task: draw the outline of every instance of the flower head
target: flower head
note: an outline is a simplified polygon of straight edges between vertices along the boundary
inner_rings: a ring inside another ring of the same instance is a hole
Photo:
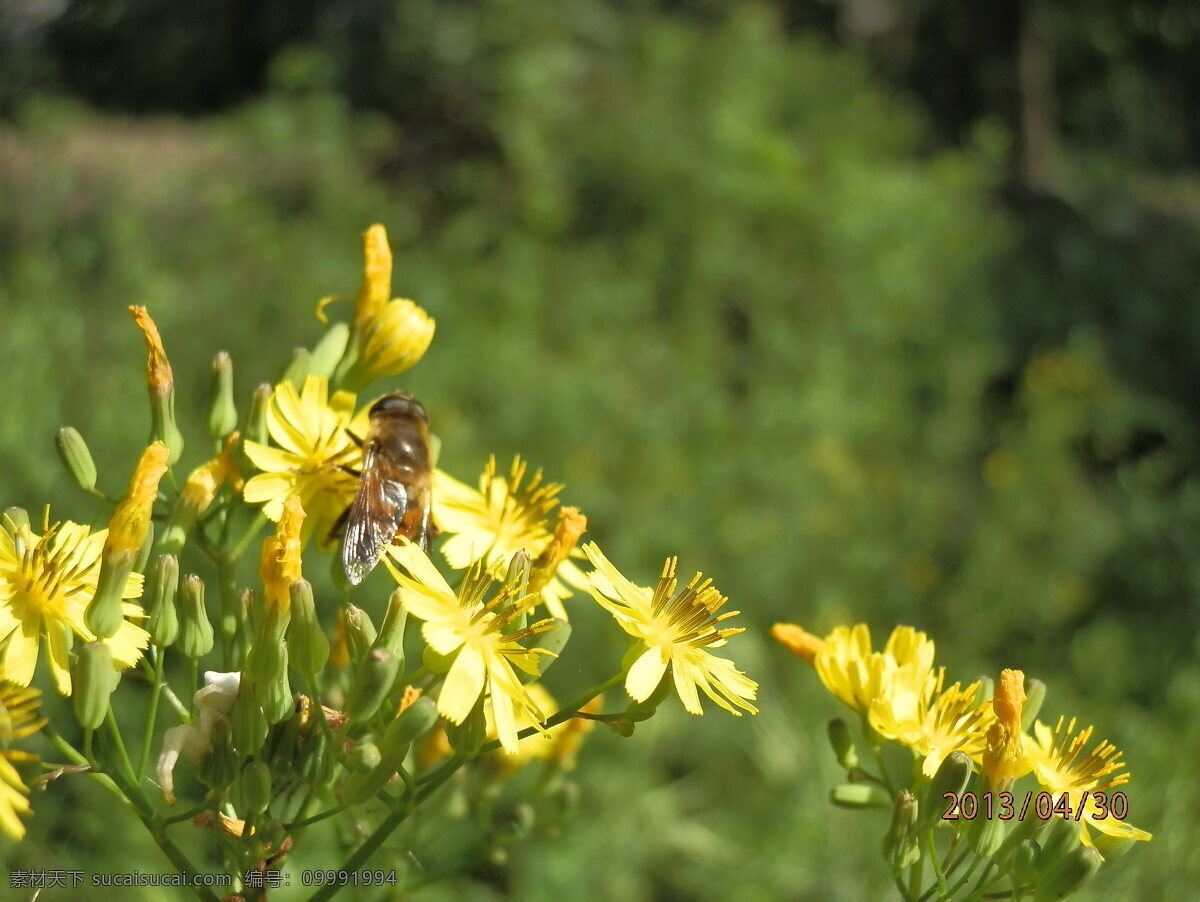
[[[233,454],[241,434],[233,431],[229,436],[223,449],[219,454],[198,467],[190,473],[180,494],[180,503],[198,515],[204,512],[212,502],[222,485],[228,483],[240,492],[244,484]]]
[[[148,351],[147,364],[147,382],[152,395],[167,396],[173,389],[173,372],[165,351],[157,326],[145,306],[129,306],[129,310],[133,316],[145,339]]]
[[[512,597],[505,588],[486,601],[486,593],[500,581],[477,564],[466,573],[457,595],[420,548],[410,543],[388,546],[383,560],[399,584],[404,608],[423,621],[422,634],[429,647],[440,656],[454,656],[438,699],[438,712],[450,721],[461,725],[486,690],[497,734],[506,753],[518,753],[517,712],[523,711],[532,724],[541,724],[546,716],[518,677],[515,668],[533,676],[539,675],[538,656],[551,654],[543,649],[523,647],[519,642],[551,627],[553,622],[546,619],[523,629],[505,632],[526,609],[522,599]]]
[[[244,446],[247,456],[262,472],[246,482],[243,495],[248,503],[263,503],[265,516],[277,522],[282,515],[285,501],[291,495],[298,496],[308,516],[304,532],[305,541],[318,528],[318,541],[324,543],[330,528],[353,499],[358,482],[351,471],[361,466],[361,450],[348,433],[364,436],[369,426],[367,410],[354,414],[355,395],[339,391],[329,398],[327,379],[309,375],[300,394],[287,380],[276,387],[267,411],[268,432],[278,448],[246,440]]]
[[[0,685],[0,831],[18,841],[24,836],[25,827],[20,817],[30,813],[29,788],[23,781],[14,763],[36,760],[36,756],[10,747],[12,742],[26,737],[41,729],[47,721],[38,714],[40,691],[3,681]]]
[[[401,373],[418,362],[431,344],[436,324],[433,318],[410,299],[390,299],[393,263],[385,228],[376,223],[363,234],[365,264],[363,282],[355,301],[350,352],[341,369],[342,382],[360,388],[380,378]],[[317,315],[325,322],[323,307],[337,297],[324,299],[318,304]]]
[[[717,626],[739,612],[716,613],[728,600],[699,573],[677,594],[676,558],[667,559],[655,589],[636,586],[624,577],[593,542],[582,549],[596,569],[588,574],[589,590],[598,603],[613,615],[620,626],[646,646],[629,670],[624,688],[635,701],[649,700],[670,667],[681,702],[690,714],[703,714],[698,690],[729,712],[740,716],[739,708],[755,714],[757,710],[750,702],[756,698],[757,684],[736,668],[731,660],[713,655],[708,649],[722,647],[730,636],[745,631],[741,628],[721,628]]]
[[[441,530],[451,535],[441,549],[451,567],[461,570],[480,560],[487,566],[507,566],[513,554],[522,549],[536,559],[555,541],[548,522],[564,486],[556,483],[544,483],[540,469],[526,482],[527,464],[518,457],[514,459],[507,477],[497,475],[495,458],[491,456],[481,477],[478,491],[439,470],[435,472],[433,495],[434,518]],[[587,584],[582,571],[563,554],[554,574],[541,573],[540,597],[554,617],[567,619],[562,600],[573,594],[560,577],[581,588]],[[586,526],[586,521],[575,512],[577,519],[567,514],[564,508],[564,532],[558,541],[564,548],[573,529]]]
[[[827,636],[813,659],[813,665],[826,688],[851,708],[875,721],[901,723],[917,720],[921,715],[921,705],[932,670],[934,644],[925,634],[906,626],[895,627],[882,653],[872,651],[869,629],[866,624],[858,624],[852,627],[838,626]]]
[[[1130,778],[1120,751],[1109,741],[1099,741],[1089,753],[1087,749],[1093,733],[1093,726],[1076,732],[1076,721],[1073,717],[1068,724],[1061,716],[1053,730],[1039,721],[1034,724],[1034,747],[1031,751],[1033,771],[1039,783],[1057,799],[1064,793],[1068,794],[1072,813],[1076,811],[1087,793],[1087,800],[1082,816],[1082,839],[1085,845],[1091,845],[1088,826],[1115,837],[1144,841],[1151,840],[1151,834],[1134,827],[1106,812],[1095,798],[1096,793],[1109,793],[1127,783]]]
[[[292,584],[302,577],[302,546],[301,535],[305,512],[298,496],[290,494],[285,502],[275,535],[268,536],[263,540],[260,574],[264,587],[264,601],[266,605],[290,609],[291,600],[290,591]]]
[[[88,527],[69,522],[44,526],[42,535],[35,534],[28,525],[6,520],[0,532],[0,645],[3,649],[0,677],[26,687],[32,680],[43,636],[48,648],[51,669],[60,693],[70,694],[69,650],[74,636],[90,642],[97,638],[85,624],[85,612],[96,590],[102,552],[108,537],[107,529],[91,534]],[[128,620],[145,616],[139,605],[126,601],[120,606],[124,617],[114,635],[107,640],[116,663],[123,668],[136,664],[149,640],[148,632]],[[132,572],[124,580],[122,598],[129,599],[142,595],[142,575]]]

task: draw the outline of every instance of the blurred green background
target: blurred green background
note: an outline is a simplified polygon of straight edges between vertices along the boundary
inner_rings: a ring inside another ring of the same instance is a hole
[[[320,335],[315,299],[358,288],[362,229],[385,223],[396,255],[395,294],[416,299],[439,320],[436,341],[422,365],[396,382],[425,400],[450,471],[471,482],[488,454],[529,456],[588,514],[591,534],[635,581],[651,582],[668,553],[714,577],[749,630],[728,651],[761,686],[758,718],[689,717],[671,702],[631,740],[594,733],[579,771],[580,810],[566,830],[511,849],[509,864],[419,889],[415,899],[880,900],[891,893],[878,845],[886,820],[830,808],[825,793],[840,776],[824,741],[825,721],[841,712],[807,667],[765,638],[771,622],[791,619],[817,632],[865,619],[881,640],[896,622],[929,630],[955,679],[1017,666],[1051,686],[1042,719],[1075,714],[1127,753],[1131,821],[1156,837],[1111,865],[1081,899],[1193,900],[1200,881],[1200,665],[1198,661],[1200,337],[1200,8],[1182,0],[965,4],[944,0],[779,0],[773,3],[330,0],[10,2],[0,5],[0,502],[87,520],[99,510],[70,489],[52,450],[54,430],[71,423],[90,441],[106,489],[118,491],[147,434],[143,344],[123,307],[147,304],[164,334],[196,463],[211,355],[231,351],[242,397]],[[162,870],[158,851],[93,787],[65,779],[37,797],[28,841],[4,852],[8,866]],[[606,677],[623,641],[587,599],[576,600],[577,629],[595,632],[596,661],[559,676],[578,686]],[[454,857],[444,836],[398,836],[373,863]]]

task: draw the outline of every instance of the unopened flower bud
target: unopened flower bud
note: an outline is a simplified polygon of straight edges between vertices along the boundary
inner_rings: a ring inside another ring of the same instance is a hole
[[[294,710],[295,701],[286,667],[287,659],[287,649],[283,646],[283,667],[280,673],[268,682],[255,685],[267,724],[276,724],[286,719]]]
[[[87,730],[99,729],[109,711],[110,697],[119,682],[120,675],[114,664],[111,651],[105,641],[92,641],[84,644],[80,649],[75,662],[72,691],[74,711],[80,726]]]
[[[953,751],[943,760],[927,788],[922,808],[921,828],[925,829],[934,824],[946,807],[947,794],[952,794],[956,798],[960,796],[966,787],[973,772],[971,758],[961,751]]]
[[[807,632],[798,625],[787,623],[775,623],[770,631],[772,637],[787,648],[794,654],[812,664],[816,656],[824,646],[824,640]]]
[[[296,773],[305,784],[319,786],[328,782],[331,776],[334,762],[329,738],[325,730],[313,725],[308,731],[308,735],[304,738],[296,764]]]
[[[290,665],[299,673],[307,677],[313,677],[325,667],[330,653],[330,645],[318,619],[311,584],[301,577],[290,586],[291,618],[287,630]]]
[[[398,749],[407,750],[408,746],[432,729],[438,720],[436,705],[432,699],[422,696],[400,713],[388,726],[381,741],[383,749],[388,752]]]
[[[1023,731],[1030,730],[1040,711],[1046,695],[1046,684],[1038,679],[1030,679],[1025,682],[1025,690],[1026,698],[1021,717],[1021,726]]]
[[[243,757],[257,756],[268,734],[269,726],[259,701],[257,688],[247,680],[242,680],[232,712],[230,716],[235,746]]]
[[[211,651],[215,640],[214,631],[205,609],[205,587],[200,577],[190,573],[183,581],[182,590],[179,594],[180,622],[177,648],[187,657],[194,660],[203,657]]]
[[[290,381],[298,390],[302,388],[310,370],[311,355],[307,348],[297,347],[293,351],[292,358],[279,379],[280,383]]]
[[[402,591],[398,588],[390,594],[387,610],[384,620],[374,643],[374,648],[381,648],[391,653],[398,660],[401,670],[404,665],[404,634],[407,617],[407,612],[402,603]]]
[[[232,362],[230,355],[222,350],[214,358],[212,366],[213,371],[207,415],[207,425],[209,433],[212,437],[220,439],[234,431],[238,422],[236,405],[234,399],[234,392]]]
[[[1034,897],[1034,902],[1048,902],[1065,898],[1073,894],[1087,882],[1101,867],[1103,860],[1096,848],[1078,847],[1047,866],[1036,885]]]
[[[881,787],[872,783],[849,783],[836,786],[830,791],[830,802],[837,807],[855,809],[883,809],[892,807],[892,800],[888,793]]]
[[[354,746],[350,753],[348,765],[352,771],[369,772],[379,765],[382,759],[382,755],[378,746],[372,742],[363,742]]]
[[[1030,884],[1037,875],[1040,852],[1037,843],[1031,840],[1023,840],[1014,848],[1008,870],[1020,884]]]
[[[1081,824],[1058,816],[1051,817],[1039,842],[1041,849],[1040,862],[1043,868],[1048,868],[1081,845]]]
[[[337,365],[343,356],[346,349],[350,333],[350,328],[347,324],[340,322],[331,324],[312,351],[309,362],[309,374],[328,379],[332,376]]]
[[[248,678],[257,684],[264,685],[282,676],[286,667],[286,648],[284,639],[290,620],[290,601],[288,608],[276,606],[265,607],[251,648],[246,661],[245,672]]]
[[[212,735],[212,748],[201,764],[198,776],[210,789],[221,790],[228,788],[234,781],[237,775],[237,756],[232,739],[232,730],[230,720],[225,717],[218,717],[213,724]]]
[[[400,661],[386,649],[372,649],[358,664],[350,690],[347,695],[345,711],[352,723],[358,723],[372,718],[394,686],[399,675]]]
[[[860,765],[853,737],[845,721],[839,717],[830,721],[828,725],[828,738],[839,765],[848,771],[853,771]]]
[[[237,593],[222,593],[219,627],[226,666],[239,671],[243,670],[255,633],[251,620],[251,612],[254,606],[255,596],[254,589],[244,588]]]
[[[486,740],[486,720],[483,708],[483,702],[482,697],[475,705],[460,725],[448,721],[445,726],[447,738],[454,751],[461,755],[471,757],[475,755]]]
[[[344,802],[349,805],[356,805],[366,803],[376,796],[394,777],[403,763],[407,748],[405,747],[382,753],[380,762],[370,770],[356,770],[351,773],[346,783]]]
[[[367,613],[362,609],[354,605],[347,605],[343,610],[345,634],[349,652],[352,660],[357,661],[367,654],[374,645],[377,637],[377,632]]]
[[[158,557],[151,572],[146,593],[148,618],[146,628],[150,634],[152,643],[162,648],[170,647],[175,641],[179,631],[179,622],[177,606],[177,595],[179,580],[179,569],[178,560],[174,555],[165,554]]]
[[[272,775],[270,767],[264,762],[260,760],[251,760],[243,767],[241,775],[241,793],[246,809],[252,813],[259,814],[267,810],[272,797]]]
[[[920,858],[920,836],[918,828],[918,802],[909,790],[902,790],[897,797],[890,828],[884,837],[882,844],[884,857],[893,869],[901,869],[916,863]]]
[[[269,438],[267,422],[268,409],[273,395],[272,385],[262,382],[253,392],[242,432],[244,441],[250,441],[260,444],[266,444]]]
[[[88,446],[79,432],[73,427],[64,427],[56,434],[56,447],[64,465],[79,486],[86,491],[92,491],[96,488],[97,470]]]

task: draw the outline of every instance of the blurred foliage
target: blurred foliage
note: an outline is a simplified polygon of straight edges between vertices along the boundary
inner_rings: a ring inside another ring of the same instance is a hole
[[[0,134],[0,303],[7,397],[0,414],[4,501],[84,519],[50,450],[55,429],[70,422],[91,442],[101,472],[128,471],[147,429],[140,341],[122,307],[144,302],[161,326],[184,406],[203,407],[211,355],[231,351],[241,394],[277,376],[290,348],[316,338],[315,299],[358,287],[360,230],[383,221],[397,253],[396,289],[438,317],[438,335],[424,365],[402,384],[427,404],[448,470],[469,480],[488,455],[526,454],[588,514],[592,532],[626,571],[649,583],[667,553],[712,576],[754,627],[738,662],[761,683],[762,714],[735,729],[718,719],[656,718],[641,770],[605,753],[618,737],[594,735],[578,819],[464,885],[428,884],[418,898],[877,899],[888,890],[874,866],[878,836],[827,805],[822,791],[836,776],[822,736],[830,708],[808,670],[762,639],[774,619],[796,620],[817,631],[851,619],[927,628],[955,669],[1019,667],[1051,684],[1044,717],[1072,710],[1125,750],[1132,771],[1131,820],[1156,839],[1113,867],[1092,898],[1190,899],[1200,877],[1194,830],[1200,785],[1183,750],[1200,746],[1197,617],[1200,487],[1196,473],[1196,261],[1195,174],[1151,175],[1114,164],[1126,147],[1081,156],[1057,199],[1020,194],[1015,214],[999,202],[1014,140],[1002,117],[971,122],[954,149],[932,149],[929,118],[879,84],[863,54],[841,51],[761,5],[681,17],[640,4],[348,3],[329,52],[294,46],[273,59],[264,93],[206,120],[104,116],[62,98],[23,96]],[[133,861],[150,870],[152,849],[120,851],[90,792],[91,815],[43,804],[11,866]],[[375,864],[417,859],[430,873],[457,848],[445,836],[397,838]],[[459,842],[488,844],[466,821]],[[347,93],[389,113],[355,111]],[[599,622],[580,600],[578,629]]]

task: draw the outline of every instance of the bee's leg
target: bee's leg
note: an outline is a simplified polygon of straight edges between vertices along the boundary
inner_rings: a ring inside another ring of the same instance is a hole
[[[341,538],[345,532],[346,526],[350,511],[349,505],[341,513],[331,526],[327,534],[327,540],[330,544]]]
[[[357,435],[350,429],[348,427],[343,430],[349,439],[361,449],[365,444],[365,440]]]
[[[361,471],[353,468],[347,465],[339,464],[338,469],[356,478],[361,478]]]

